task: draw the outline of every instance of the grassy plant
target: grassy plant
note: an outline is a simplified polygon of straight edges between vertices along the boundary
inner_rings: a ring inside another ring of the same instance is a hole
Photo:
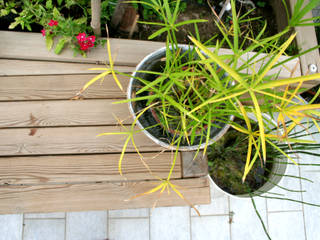
[[[305,103],[299,95],[303,90],[303,83],[320,78],[320,74],[309,75],[294,77],[295,69],[291,69],[291,77],[279,79],[279,71],[275,74],[270,71],[277,69],[284,70],[288,60],[280,60],[288,47],[295,39],[294,27],[299,26],[320,25],[313,22],[314,18],[310,19],[304,19],[304,15],[318,4],[318,0],[312,0],[307,4],[303,6],[303,0],[297,0],[292,16],[288,18],[289,25],[282,31],[273,36],[263,37],[267,27],[267,23],[255,37],[251,34],[244,34],[239,26],[240,21],[256,21],[247,15],[239,16],[236,8],[235,1],[231,0],[232,10],[232,23],[229,27],[220,21],[215,22],[224,39],[217,40],[214,46],[201,42],[197,27],[197,23],[205,21],[200,19],[177,22],[181,0],[176,1],[175,7],[170,6],[168,0],[155,0],[145,1],[130,1],[136,4],[143,4],[152,9],[162,19],[162,23],[148,22],[161,28],[150,35],[149,40],[165,33],[167,37],[166,48],[166,54],[161,71],[138,71],[155,77],[150,80],[134,76],[141,84],[134,98],[121,101],[117,103],[145,101],[147,106],[152,106],[158,118],[164,134],[170,139],[171,145],[176,147],[176,152],[172,167],[175,163],[178,150],[183,145],[201,145],[205,143],[204,154],[210,142],[210,130],[214,128],[218,129],[225,124],[230,124],[232,128],[246,135],[248,140],[246,161],[242,179],[243,183],[257,160],[265,163],[267,159],[267,145],[291,160],[293,164],[297,164],[294,159],[273,142],[289,145],[306,143],[311,144],[315,142],[289,136],[302,122],[306,118],[313,122],[320,132],[318,123],[320,115],[319,110],[320,104]],[[196,32],[195,36],[189,36],[190,42],[194,46],[185,51],[180,48],[175,34],[183,24],[194,24]],[[146,193],[162,192],[167,188],[178,190],[170,185],[170,179],[172,168],[165,180],[161,180],[160,185]],[[86,85],[84,89],[106,74],[122,74],[109,68]],[[121,161],[127,144],[134,136],[130,130],[120,158],[119,170],[121,173]],[[230,119],[231,115],[243,120],[246,124],[240,125]],[[231,54],[221,54],[222,48],[227,43]],[[138,112],[133,127],[142,114],[150,110],[146,107],[142,112]],[[279,41],[287,34],[291,34],[289,38],[280,45]],[[294,55],[289,60],[302,56],[306,52]],[[112,59],[109,50],[110,66],[113,69]],[[252,129],[254,124],[258,125],[257,129]],[[271,134],[273,128],[278,129]],[[291,121],[288,126],[287,120]]]

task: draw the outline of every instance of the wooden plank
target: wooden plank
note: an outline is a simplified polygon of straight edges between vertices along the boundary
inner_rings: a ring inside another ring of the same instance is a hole
[[[0,112],[5,113],[0,115],[0,127],[34,127],[57,126],[80,126],[103,125],[117,125],[118,123],[116,117],[122,120],[124,124],[131,124],[133,120],[129,112],[128,104],[111,104],[117,100],[113,99],[103,99],[101,100],[81,100],[73,101],[69,100],[57,101],[47,101],[9,102],[0,102]]]
[[[129,199],[134,196],[145,192],[155,187],[160,181],[141,181],[137,182],[115,182],[91,184],[60,184],[28,186],[9,185],[0,187],[0,214],[30,213],[31,212],[53,212],[101,210],[114,209],[141,208],[151,208],[157,200],[157,206],[175,206],[188,205],[185,201],[178,197],[172,190],[169,195],[166,190],[162,195],[156,193],[147,195],[130,200]],[[197,178],[191,179],[173,180],[172,183],[181,187],[179,189],[186,199],[193,204],[210,204],[210,192],[209,183],[207,178]]]
[[[103,47],[100,46],[89,51],[86,58],[79,55],[74,58],[72,50],[68,49],[64,49],[60,55],[56,55],[53,51],[48,51],[45,44],[45,41],[41,33],[30,33],[6,31],[0,31],[0,58],[15,59],[43,60],[52,61],[76,62],[89,63],[93,63],[104,64],[108,61],[108,57],[106,45]],[[123,39],[110,39],[111,51],[115,61],[115,64],[120,65],[135,66],[139,62],[147,55],[155,50],[165,46],[165,43],[147,41],[143,41]]]
[[[196,151],[191,151],[193,152],[181,152],[182,158],[182,168],[183,168],[182,172],[183,178],[189,178],[202,177],[208,175],[208,166],[207,155],[203,156],[203,151],[199,152],[195,158]]]
[[[88,74],[99,73],[102,71],[96,70],[89,70],[89,68],[96,68],[102,66],[94,64],[73,63],[51,62],[39,61],[17,60],[0,59],[0,76],[10,76],[33,75],[53,75],[76,74]],[[115,66],[115,69],[121,72],[126,72],[128,73],[134,71],[134,67],[120,66]]]
[[[126,131],[123,128],[115,126],[97,127],[70,127],[36,128],[1,129],[0,134],[0,156],[8,156],[39,155],[76,154],[101,153],[118,153],[122,151],[122,148],[126,138],[126,135],[113,135],[96,137],[98,134],[106,132],[115,132]],[[141,132],[136,134],[135,135],[134,139],[138,148],[141,152],[146,151],[161,151],[162,149],[159,145],[154,143]],[[127,148],[127,152],[135,152],[135,149],[130,142]]]
[[[296,27],[295,29],[297,33],[296,40],[301,53],[302,52],[311,48],[318,45],[317,36],[316,38],[315,28],[311,26],[305,26],[303,27]],[[302,74],[305,75],[310,74],[309,66],[312,64],[316,65],[317,69],[317,73],[320,72],[320,58],[319,49],[316,49],[300,57]],[[316,79],[313,81],[303,85],[305,87],[310,88],[319,84],[320,84],[320,79]],[[288,0],[290,1],[291,11],[293,11],[293,8],[297,1],[298,0]],[[307,13],[306,12],[305,19],[312,18],[312,13],[311,11]],[[308,4],[306,0],[304,4]]]
[[[101,63],[106,61],[107,57],[106,50],[102,50],[101,48],[93,49],[87,58],[83,58],[80,56],[74,58],[72,53],[68,50],[59,55],[47,51],[44,41],[39,33],[27,33],[0,31],[0,36],[2,40],[0,44],[6,47],[0,47],[0,58],[17,59],[29,59],[36,60],[59,61],[80,62],[93,63]],[[117,57],[115,63],[118,65],[123,65],[134,66],[150,53],[164,46],[164,43],[145,41],[118,39],[111,39],[112,54]],[[51,62],[49,66],[47,63],[39,63],[40,69],[32,69],[31,63],[25,63],[24,69],[19,69],[26,74],[21,74],[14,68],[7,69],[11,64],[6,64],[2,71],[0,70],[0,75],[13,75],[29,75],[34,71],[33,75],[44,74],[42,70],[48,71],[48,74],[54,74],[51,72],[56,72],[56,74],[61,74],[65,71],[71,74],[81,70],[78,69],[74,69],[68,65],[64,67],[62,64],[59,68],[62,72],[53,71],[50,66]],[[292,60],[286,64],[288,69],[294,69],[297,60]],[[284,69],[283,70],[280,77],[286,77],[290,76],[290,70]],[[232,51],[228,49],[220,49],[219,54],[232,54]],[[243,56],[243,59],[253,56],[255,53],[250,52],[245,56]],[[271,70],[270,74],[277,73],[278,69]],[[260,67],[262,63],[256,65],[256,70]],[[280,60],[286,59],[288,57],[282,56]],[[299,70],[298,69],[296,76],[300,75]],[[261,58],[265,57],[265,54],[261,54]],[[122,68],[121,71],[126,71],[127,69]],[[36,46],[37,51],[33,51]],[[22,40],[24,44],[20,44]],[[0,65],[4,63],[0,61]],[[18,63],[21,67],[21,63],[17,62]],[[83,74],[84,69],[81,69]],[[35,64],[32,66],[36,67]]]
[[[154,153],[143,153],[143,159],[151,169],[152,175],[142,163],[138,154],[126,154],[123,160],[122,165],[123,176],[119,175],[118,168],[119,154],[80,155],[46,156],[20,157],[0,157],[0,187],[4,185],[32,184],[65,183],[81,183],[109,181],[138,180],[154,180],[156,175],[162,178],[167,177],[170,170],[173,154],[166,152],[160,154]],[[181,178],[181,162],[179,156],[172,175],[172,179]]]
[[[97,74],[87,75],[60,75],[38,76],[29,76],[7,77],[0,77],[0,101],[32,100],[66,100],[71,98],[90,80]],[[112,76],[106,76],[104,81],[101,83],[97,82],[89,87],[83,94],[84,99],[101,98],[113,99],[116,98],[126,98],[126,92],[121,91],[114,81]],[[118,75],[118,77],[124,89],[126,89],[130,78]]]

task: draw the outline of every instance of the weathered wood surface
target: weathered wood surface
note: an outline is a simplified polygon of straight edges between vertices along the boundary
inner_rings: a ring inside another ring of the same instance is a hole
[[[17,157],[0,157],[0,190],[3,185],[11,185],[28,184],[34,185],[38,184],[77,183],[93,183],[105,181],[146,180],[154,180],[156,176],[166,178],[170,169],[173,156],[169,151],[162,153],[142,153],[144,162],[150,167],[151,173],[148,170],[142,163],[137,153],[126,154],[122,162],[122,168],[123,176],[119,175],[118,168],[119,154],[103,154],[81,155],[45,156]],[[178,159],[172,175],[172,179],[182,178],[180,155]]]
[[[34,100],[68,100],[75,96],[76,93],[91,79],[97,75],[95,74],[86,74],[84,75],[53,75],[31,76],[22,76],[0,77],[0,101]],[[109,99],[126,98],[126,92],[119,89],[111,75],[105,77],[103,82],[100,81],[92,85],[82,94],[85,99]],[[130,78],[118,75],[118,78],[125,90],[126,89]]]
[[[56,55],[53,51],[48,51],[46,47],[45,42],[41,33],[28,33],[18,32],[0,31],[0,58],[11,59],[18,59],[41,60],[53,61],[74,62],[91,63],[104,64],[108,62],[108,57],[106,44],[103,48],[101,45],[96,48],[91,49],[86,59],[79,55],[74,58],[72,50],[68,49],[64,49],[60,55]],[[146,56],[155,50],[165,46],[165,44],[158,42],[144,41],[120,39],[110,39],[111,51],[116,65],[134,66]]]
[[[297,34],[296,38],[297,44],[300,50],[300,52],[302,52],[318,45],[317,39],[315,31],[315,28],[311,26],[305,26],[303,27],[296,27]],[[317,67],[317,72],[320,72],[320,56],[319,51],[320,50],[316,49],[300,57],[301,64],[301,68],[303,75],[310,74],[309,67],[311,64],[315,64]],[[293,8],[297,1],[298,0],[290,0],[290,3],[291,11],[293,11]],[[312,13],[311,11],[307,13],[306,12],[305,19],[312,18]],[[316,85],[320,83],[320,79],[318,79],[312,84]],[[304,4],[308,4],[306,0]]]
[[[36,155],[72,154],[105,153],[121,153],[127,135],[111,135],[96,137],[99,134],[107,132],[110,133],[115,133],[126,130],[121,127],[115,126],[95,126],[93,127],[62,127],[40,128],[23,128],[1,129],[0,134],[1,143],[0,148],[0,156],[13,156]],[[147,151],[151,152],[156,151],[161,151],[163,148],[158,145],[145,136],[142,132],[135,134],[134,140],[138,148],[142,152]],[[130,141],[127,148],[127,152],[135,152],[135,149]]]
[[[182,158],[183,173],[182,171],[183,178],[187,178],[202,177],[207,175],[208,173],[208,166],[207,155],[203,156],[203,151],[199,151],[199,152],[196,156],[196,152],[192,152],[181,152]]]
[[[94,63],[99,64],[108,62],[108,57],[106,48],[99,47],[93,50],[89,53],[87,58],[83,58],[80,56],[74,58],[70,50],[64,50],[63,54],[59,55],[48,52],[45,46],[45,42],[40,34],[34,33],[27,33],[0,31],[0,36],[2,40],[0,43],[0,58],[14,59],[26,59],[50,61],[57,61],[70,62],[66,65],[59,63],[50,64],[53,62],[46,63],[48,62],[22,62],[18,61],[5,63],[0,59],[0,64],[6,64],[0,68],[0,75],[29,75],[33,72],[33,75],[43,74],[43,72],[47,72],[47,74],[74,74],[77,70],[83,73],[88,73],[87,68],[97,67],[98,66],[81,65],[83,66],[69,63],[71,62]],[[123,66],[135,66],[148,54],[164,46],[164,43],[121,39],[111,39],[111,51],[117,65],[117,70],[125,72],[132,72],[133,69]],[[297,59],[294,59],[285,64],[287,68],[283,68],[280,74],[280,77],[289,77],[292,69],[294,69],[297,63]],[[228,54],[232,54],[232,51],[228,49],[220,49],[219,54],[223,55]],[[242,57],[244,62],[248,58],[252,57],[255,53],[251,52]],[[274,69],[269,72],[269,74],[273,74],[278,73],[279,69]],[[300,76],[300,69],[298,68],[293,75]],[[263,62],[259,62],[255,66],[258,70]],[[13,64],[19,66],[22,71],[17,71]],[[280,61],[288,58],[286,56],[282,56]],[[33,51],[33,50],[36,46],[38,51]],[[261,58],[265,57],[265,54],[261,54]],[[36,68],[36,64],[40,64],[37,70]],[[22,38],[24,44],[20,44]],[[60,69],[60,73],[56,70]]]
[[[16,185],[0,186],[0,214],[12,213],[45,212],[56,212],[73,211],[96,210],[117,209],[132,208],[141,208],[152,207],[157,200],[158,206],[167,206],[188,205],[185,201],[177,196],[172,190],[169,195],[166,190],[159,198],[159,194],[150,194],[130,200],[133,196],[146,192],[159,184],[159,181],[136,182],[126,181],[121,182],[106,182],[94,184],[76,184],[26,185],[20,186]],[[172,183],[181,187],[180,191],[191,204],[206,204],[210,203],[210,192],[209,183],[207,178],[195,178],[193,179],[187,179],[173,180]]]
[[[76,101],[72,100],[66,101],[28,101],[10,102],[9,106],[7,102],[0,102],[0,112],[5,114],[0,114],[0,127],[36,127],[59,126],[80,126],[103,125],[117,125],[118,123],[116,117],[123,121],[123,124],[129,124],[133,121],[128,108],[127,104],[112,104],[116,99],[95,99],[93,100],[82,100]]]
[[[58,75],[81,74],[86,74],[101,73],[101,70],[88,70],[91,68],[100,68],[104,66],[93,64],[74,63],[68,62],[52,62],[40,61],[20,60],[0,59],[0,76],[13,76],[36,75]],[[134,69],[133,67],[123,66],[115,66],[115,70],[122,72],[126,72],[128,73],[133,71]]]

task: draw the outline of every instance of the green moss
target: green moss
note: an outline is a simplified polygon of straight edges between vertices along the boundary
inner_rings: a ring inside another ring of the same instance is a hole
[[[258,158],[243,184],[242,179],[247,156],[248,140],[246,135],[231,128],[219,141],[208,147],[208,157],[209,173],[217,185],[224,190],[232,194],[243,194],[254,191],[259,188],[265,183],[269,173],[264,169],[266,168],[270,170],[272,168],[272,164],[263,165],[261,161]],[[267,148],[269,152],[274,151],[270,146]],[[272,159],[267,159],[267,162],[272,162]]]

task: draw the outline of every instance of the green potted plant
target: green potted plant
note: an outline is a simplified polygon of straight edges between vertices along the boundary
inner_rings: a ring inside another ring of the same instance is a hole
[[[166,179],[162,179],[159,185],[145,194],[172,188],[179,196],[183,197],[176,187],[170,182],[171,174],[175,164],[178,151],[190,149],[198,151],[203,148],[203,155],[207,152],[208,147],[226,132],[229,127],[244,135],[246,140],[246,153],[244,167],[241,178],[243,184],[256,163],[261,161],[262,165],[266,165],[268,158],[268,147],[295,164],[295,160],[277,145],[282,144],[292,145],[299,143],[315,143],[290,136],[297,126],[302,125],[302,121],[306,118],[320,129],[318,124],[320,104],[313,104],[315,98],[308,103],[302,100],[299,94],[303,91],[303,83],[320,78],[320,74],[317,74],[280,79],[278,69],[284,69],[286,62],[304,54],[300,53],[285,60],[280,59],[295,37],[294,26],[315,25],[311,19],[303,19],[305,14],[318,4],[318,0],[312,0],[303,7],[303,0],[298,0],[296,4],[288,25],[284,30],[272,36],[264,37],[264,33],[267,27],[266,23],[257,35],[243,34],[239,24],[256,20],[248,17],[249,12],[241,16],[237,14],[235,0],[231,0],[232,14],[232,20],[230,26],[226,26],[220,21],[215,22],[220,31],[220,38],[212,39],[216,41],[212,46],[202,42],[197,30],[197,24],[204,20],[190,20],[176,23],[181,0],[176,1],[174,6],[170,5],[168,0],[132,1],[131,2],[145,4],[152,8],[162,19],[163,23],[149,23],[161,27],[151,35],[150,39],[162,34],[167,34],[166,47],[150,55],[139,64],[133,75],[126,75],[131,77],[128,92],[128,99],[116,103],[128,103],[134,119],[131,130],[120,134],[128,134],[119,161],[119,171],[122,175],[121,166],[127,145],[131,140],[140,156],[139,150],[134,143],[134,133],[143,131],[155,141],[175,151],[172,167]],[[176,33],[183,24],[195,24],[195,36],[189,36],[191,46],[180,46],[176,39]],[[84,90],[96,81],[111,73],[122,90],[122,87],[117,79],[116,74],[125,74],[114,70],[109,41],[107,41],[109,56],[109,67],[103,72],[85,85],[80,92]],[[226,46],[230,49],[228,53],[221,54],[222,50]],[[135,130],[134,125],[140,126],[141,130]],[[116,133],[103,133],[100,135],[110,135]],[[234,117],[242,122],[235,121]],[[284,36],[288,39],[283,41]]]

